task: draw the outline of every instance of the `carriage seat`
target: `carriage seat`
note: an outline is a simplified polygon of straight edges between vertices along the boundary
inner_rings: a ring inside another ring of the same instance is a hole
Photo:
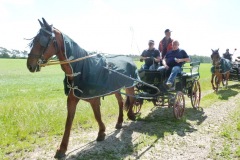
[[[200,76],[199,71],[200,62],[198,61],[196,62],[192,62],[190,63],[190,67],[183,67],[183,69],[184,71],[189,70],[189,72],[183,72],[180,74],[184,77],[199,77]]]
[[[185,77],[195,77],[199,76],[199,73],[195,72],[196,73],[182,73],[182,76]]]

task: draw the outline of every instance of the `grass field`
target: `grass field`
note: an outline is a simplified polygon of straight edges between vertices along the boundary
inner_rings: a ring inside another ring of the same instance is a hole
[[[0,99],[0,149],[0,159],[9,154],[14,154],[14,158],[20,157],[23,152],[30,151],[37,145],[45,144],[47,140],[51,140],[53,137],[62,135],[66,118],[66,97],[63,90],[63,82],[64,74],[60,68],[60,66],[54,66],[42,68],[42,71],[34,74],[29,72],[26,67],[26,60],[10,59],[0,59],[0,92],[1,90]],[[85,129],[97,127],[90,105],[82,101],[78,105],[73,127],[74,128],[83,128]],[[117,103],[113,96],[108,96],[102,103],[102,108],[101,108],[103,120],[105,123],[116,122],[118,110]],[[200,73],[201,77],[200,81],[203,93],[211,89],[210,80],[210,64],[201,64],[200,69]],[[219,99],[219,95],[211,94],[207,97],[202,98],[207,103]],[[138,63],[139,67],[142,64]]]

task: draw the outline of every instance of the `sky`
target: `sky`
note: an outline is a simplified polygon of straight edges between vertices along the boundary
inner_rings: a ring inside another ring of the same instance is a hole
[[[232,52],[237,48],[236,54],[240,54],[240,0],[48,0],[0,0],[0,47],[4,47],[8,49],[29,50],[27,46],[29,42],[23,38],[31,38],[35,36],[39,30],[40,26],[37,20],[44,17],[49,24],[53,24],[53,26],[69,36],[83,48],[88,51],[94,51],[115,54],[133,54],[140,55],[142,51],[148,47],[148,40],[155,40],[155,47],[158,48],[159,41],[164,37],[164,30],[168,29],[172,30],[172,38],[180,42],[180,48],[184,49],[190,55],[194,54],[208,56],[211,54],[211,49],[220,49],[220,53],[224,53],[227,48]]]

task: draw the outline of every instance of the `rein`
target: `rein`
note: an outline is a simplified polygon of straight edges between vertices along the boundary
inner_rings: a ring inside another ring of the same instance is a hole
[[[51,60],[46,63],[40,63],[39,65],[42,67],[53,65],[58,65],[58,64],[62,65],[63,64],[67,64],[80,61],[86,59],[93,57],[98,55],[99,54],[95,54],[91,55],[79,58],[73,60],[59,61],[55,60]]]

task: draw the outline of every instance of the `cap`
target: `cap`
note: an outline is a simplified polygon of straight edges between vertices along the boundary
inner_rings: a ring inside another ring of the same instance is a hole
[[[167,29],[166,28],[165,33],[169,32],[173,32],[169,30],[171,29]]]
[[[149,40],[148,44],[149,43],[150,44],[154,44],[154,40]]]

